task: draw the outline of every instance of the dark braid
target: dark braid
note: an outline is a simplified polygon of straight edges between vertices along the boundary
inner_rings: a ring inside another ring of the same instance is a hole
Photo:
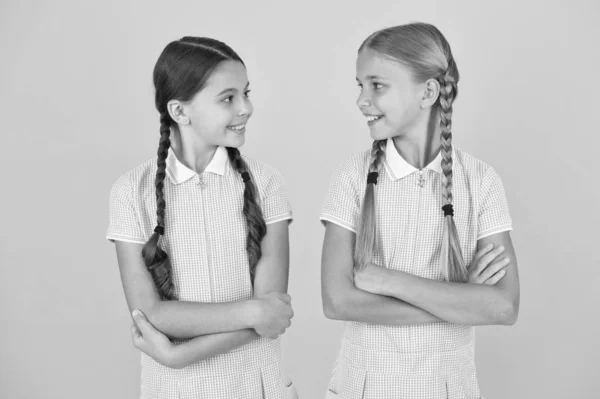
[[[173,279],[172,278],[172,268],[167,254],[158,244],[160,236],[164,234],[165,222],[164,223],[166,203],[164,197],[164,182],[166,175],[166,160],[170,144],[170,116],[166,113],[162,113],[160,119],[161,123],[160,132],[161,133],[157,155],[157,169],[155,181],[157,211],[157,227],[150,239],[143,248],[142,253],[143,258],[157,288],[161,299],[175,299]]]
[[[171,100],[177,100],[183,102],[189,101],[199,92],[203,89],[207,81],[215,69],[222,61],[231,60],[244,64],[238,54],[224,43],[211,38],[186,36],[167,45],[156,62],[153,74],[153,81],[155,89],[155,105],[160,115],[160,138],[158,151],[157,170],[155,179],[157,224],[154,232],[142,250],[142,256],[162,300],[176,300],[173,278],[173,270],[167,254],[159,245],[160,236],[165,234],[165,213],[166,209],[165,194],[166,161],[171,143],[170,139],[171,129],[179,128],[169,114],[168,106]]]
[[[266,233],[266,226],[261,209],[256,200],[257,194],[257,189],[251,178],[251,173],[237,148],[227,147],[228,156],[233,167],[242,177],[245,185],[244,194],[244,198],[243,213],[245,217],[248,232],[246,244],[246,248],[248,255],[251,281],[253,285],[255,274],[256,266],[262,255],[261,243]]]
[[[158,157],[157,160],[157,167],[158,165],[155,181],[157,208],[157,225],[164,228],[164,220],[165,206],[166,206],[164,198],[164,182],[166,175],[166,160],[171,143],[170,140],[170,118],[167,113],[166,114],[161,115],[161,124],[160,131],[161,135],[157,152]]]

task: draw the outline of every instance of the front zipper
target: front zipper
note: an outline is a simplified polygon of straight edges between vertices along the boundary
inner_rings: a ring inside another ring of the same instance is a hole
[[[425,169],[421,169],[420,171],[419,169],[419,178],[418,185],[422,188],[423,188],[425,184],[425,180],[423,176],[423,170]]]

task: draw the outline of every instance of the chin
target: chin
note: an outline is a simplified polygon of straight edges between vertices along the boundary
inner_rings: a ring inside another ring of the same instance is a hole
[[[384,132],[375,130],[371,130],[370,133],[371,138],[374,140],[386,140],[391,137],[393,136],[393,134],[389,132]]]
[[[232,137],[227,138],[222,145],[226,147],[238,148],[244,145],[245,143],[245,138],[243,135],[239,135],[241,136],[230,138]]]

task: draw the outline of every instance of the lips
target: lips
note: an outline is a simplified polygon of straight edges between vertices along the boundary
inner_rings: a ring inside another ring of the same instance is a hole
[[[241,133],[245,131],[245,127],[246,125],[244,122],[243,124],[227,126],[227,129],[232,131]]]
[[[368,125],[371,126],[381,120],[384,116],[385,115],[376,115],[364,114],[364,115],[367,120]]]

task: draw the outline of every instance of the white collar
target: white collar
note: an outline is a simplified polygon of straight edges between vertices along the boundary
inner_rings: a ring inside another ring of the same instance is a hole
[[[399,180],[419,170],[404,160],[397,150],[392,139],[393,138],[388,138],[386,148],[386,165],[388,166],[386,169],[390,178],[393,180]],[[441,168],[442,157],[440,152],[432,162],[423,169],[429,169],[438,173],[438,174],[442,174],[442,166]],[[454,147],[452,150],[452,155],[454,158]]]
[[[169,149],[166,161],[167,169],[167,173],[174,184],[179,184],[184,182],[196,175],[196,172],[190,169],[178,160],[171,147]],[[204,172],[209,172],[223,176],[225,172],[225,167],[228,160],[228,156],[226,148],[220,145],[215,152],[213,157],[207,166]]]

